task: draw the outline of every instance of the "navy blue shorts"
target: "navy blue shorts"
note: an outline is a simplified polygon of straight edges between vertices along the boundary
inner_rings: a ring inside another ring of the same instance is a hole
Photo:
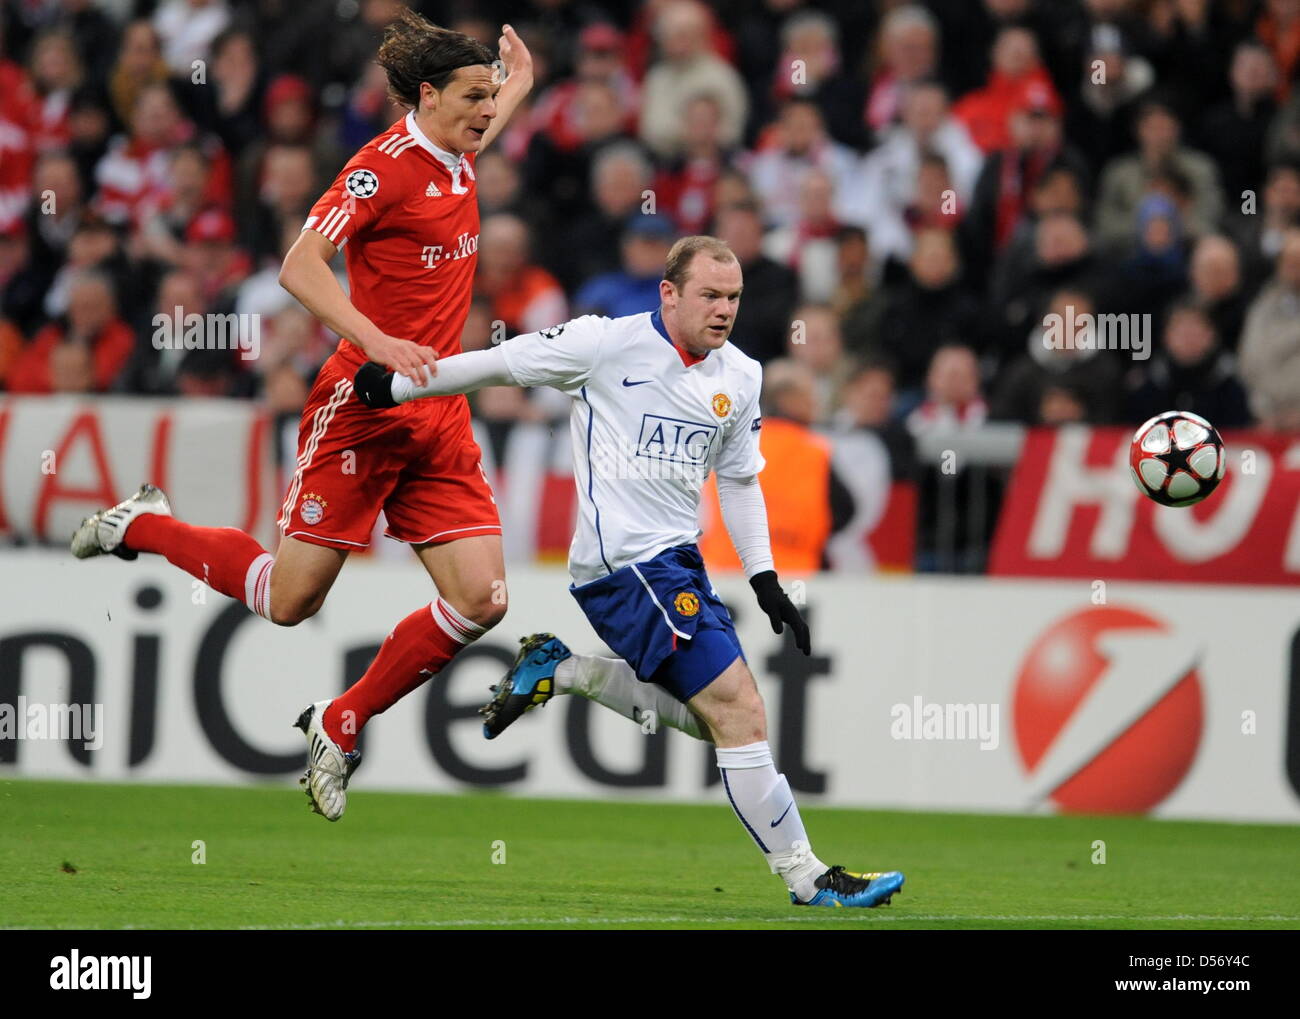
[[[680,700],[687,701],[719,676],[738,657],[744,657],[729,613],[714,592],[696,545],[673,546],[649,560],[626,566],[605,577],[569,588],[596,632],[611,649],[633,667],[639,679],[661,685]]]

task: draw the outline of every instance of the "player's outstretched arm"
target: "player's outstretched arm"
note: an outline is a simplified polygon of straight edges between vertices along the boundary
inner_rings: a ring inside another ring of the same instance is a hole
[[[414,380],[424,377],[424,366],[436,364],[436,355],[431,348],[385,334],[353,305],[340,286],[328,263],[338,249],[329,239],[314,229],[307,229],[302,232],[285,257],[279,276],[279,283],[325,325],[361,348],[370,359],[400,372]]]
[[[781,587],[772,558],[765,503],[757,476],[740,478],[718,475],[717,479],[720,504],[725,525],[762,610],[769,617],[774,633],[782,634],[786,624],[791,626],[796,646],[806,655],[810,655],[810,632],[805,620]]]
[[[360,401],[370,407],[387,408],[419,398],[461,394],[492,386],[518,385],[505,360],[500,347],[463,353],[438,360],[437,375],[426,373],[424,382],[418,386],[404,375],[385,370],[381,365],[370,362],[362,366],[354,375],[354,393]]]
[[[533,84],[533,66],[531,54],[511,25],[506,24],[498,43],[500,58],[508,74],[497,97],[498,112],[484,135],[479,151],[483,150],[500,134],[516,109],[531,89]]]

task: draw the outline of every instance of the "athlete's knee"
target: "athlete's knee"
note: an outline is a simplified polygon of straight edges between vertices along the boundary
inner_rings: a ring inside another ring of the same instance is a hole
[[[294,591],[278,592],[273,590],[270,602],[270,618],[273,623],[283,626],[294,626],[315,615],[324,603],[325,592],[311,591]]]
[[[490,629],[502,621],[506,614],[508,606],[507,592],[503,583],[495,583],[489,587],[470,595],[464,596],[451,603],[458,612],[472,622],[486,629]]]
[[[765,708],[761,696],[751,678],[724,675],[707,689],[707,696],[693,700],[691,707],[706,721],[717,742],[729,745],[744,745],[765,740],[767,736]]]

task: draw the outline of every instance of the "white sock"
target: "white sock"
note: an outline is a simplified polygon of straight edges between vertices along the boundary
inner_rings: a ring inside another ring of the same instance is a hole
[[[790,890],[801,901],[808,902],[816,893],[815,879],[829,869],[813,853],[796,804],[785,777],[776,771],[769,744],[763,741],[741,747],[717,748],[716,753],[726,792],[734,810],[765,856],[772,871],[781,875]]]
[[[270,577],[275,558],[269,553],[263,553],[251,563],[246,573],[244,602],[248,608],[267,620],[271,620],[270,599]]]
[[[594,656],[574,655],[558,664],[555,674],[556,693],[575,693],[594,701],[643,726],[649,723],[651,733],[661,724],[677,729],[694,738],[709,742],[700,722],[685,704],[655,684],[640,681],[631,666],[622,660]]]

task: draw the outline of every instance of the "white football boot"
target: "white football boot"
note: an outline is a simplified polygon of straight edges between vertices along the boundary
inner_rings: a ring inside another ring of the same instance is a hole
[[[70,544],[71,550],[76,557],[83,559],[107,553],[111,553],[128,561],[138,558],[138,552],[126,548],[122,543],[126,531],[131,522],[141,515],[150,514],[172,515],[170,504],[162,490],[151,484],[144,484],[135,494],[113,507],[99,511],[84,519],[72,537]]]
[[[314,703],[302,712],[295,724],[305,734],[308,745],[308,768],[299,781],[310,801],[312,809],[332,821],[339,821],[346,808],[346,791],[349,779],[362,759],[359,749],[345,753],[326,733],[323,724],[323,715],[331,700],[324,700]]]

